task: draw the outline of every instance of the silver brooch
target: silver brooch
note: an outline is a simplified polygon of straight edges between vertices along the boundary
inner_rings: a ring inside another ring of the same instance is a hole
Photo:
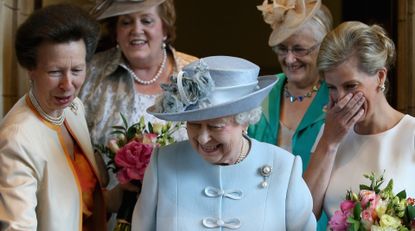
[[[263,178],[263,180],[260,185],[262,188],[266,188],[268,185],[268,184],[267,180],[270,175],[271,175],[272,171],[272,167],[269,165],[265,165],[263,166],[259,169],[259,173]]]

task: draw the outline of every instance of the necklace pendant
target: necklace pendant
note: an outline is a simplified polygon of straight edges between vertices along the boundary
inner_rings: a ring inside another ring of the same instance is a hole
[[[303,95],[297,96],[292,95],[288,90],[287,87],[287,85],[284,86],[284,96],[289,99],[290,102],[293,103],[296,101],[301,102],[306,98],[311,98],[313,94],[313,93],[317,92],[319,88],[318,85],[319,84],[317,84],[313,86],[311,90]]]

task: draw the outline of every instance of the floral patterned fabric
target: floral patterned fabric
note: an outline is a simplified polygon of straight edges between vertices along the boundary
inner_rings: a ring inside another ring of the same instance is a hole
[[[79,95],[85,106],[86,116],[92,139],[93,144],[105,144],[109,139],[112,126],[122,123],[120,113],[123,113],[127,120],[133,123],[137,122],[141,116],[144,116],[145,120],[151,122],[165,123],[165,121],[160,120],[153,116],[146,113],[146,109],[153,104],[158,95],[146,95],[139,92],[134,88],[134,82],[133,78],[126,69],[120,65],[126,63],[119,49],[115,48],[97,54],[91,62],[88,74]],[[181,70],[183,66],[196,60],[197,58],[174,50],[170,46],[167,52],[172,53],[175,61],[174,72],[176,73]],[[176,141],[187,139],[187,135],[184,128],[173,134]]]

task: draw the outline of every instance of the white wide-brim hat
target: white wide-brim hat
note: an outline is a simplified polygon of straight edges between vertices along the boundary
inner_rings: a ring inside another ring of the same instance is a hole
[[[164,92],[154,105],[147,109],[147,112],[161,119],[171,121],[200,121],[235,115],[242,112],[246,112],[260,106],[262,102],[277,81],[276,76],[262,76],[258,77],[259,71],[259,67],[255,64],[247,60],[241,58],[228,56],[210,56],[191,63],[183,68],[182,72],[172,78],[172,83],[163,85]],[[183,88],[181,83],[185,83]]]
[[[92,15],[98,20],[116,16],[128,14],[144,11],[154,6],[160,5],[166,0],[103,0],[96,4],[96,5],[90,12],[91,16]]]

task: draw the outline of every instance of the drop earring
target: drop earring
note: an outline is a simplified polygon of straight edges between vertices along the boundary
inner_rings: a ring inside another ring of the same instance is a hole
[[[386,88],[385,89],[385,84],[381,84],[380,83],[379,88],[382,92],[384,92]]]
[[[167,45],[166,43],[167,37],[168,36],[164,36],[162,42],[161,47],[163,50],[166,49]]]

